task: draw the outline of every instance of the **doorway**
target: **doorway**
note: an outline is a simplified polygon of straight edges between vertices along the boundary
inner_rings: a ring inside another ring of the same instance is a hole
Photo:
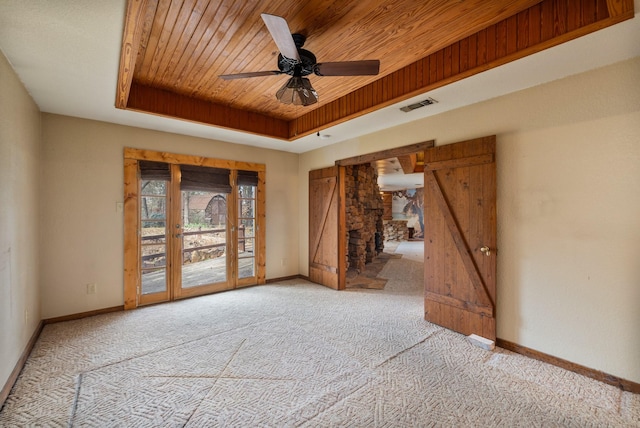
[[[336,161],[334,166],[309,172],[309,277],[311,281],[334,289],[343,290],[346,286],[346,259],[349,242],[347,237],[346,212],[346,198],[345,181],[346,167],[356,165],[369,164],[375,161],[395,157],[422,153],[429,148],[434,146],[434,140],[384,151]]]
[[[426,320],[467,335],[474,334],[495,340],[496,264],[496,137],[490,136],[433,148],[433,140],[411,150],[406,147],[336,161],[336,166],[310,172],[310,176],[324,177],[331,180],[333,193],[323,193],[322,188],[310,180],[310,212],[323,207],[330,207],[337,198],[336,209],[322,210],[321,223],[311,215],[309,223],[310,237],[309,269],[311,281],[339,289],[345,289],[345,254],[348,236],[346,232],[346,210],[344,184],[345,166],[365,164],[403,154],[421,151],[425,154],[422,169],[424,176],[424,316]],[[317,270],[331,272],[338,285],[323,283],[324,277],[313,275],[314,263]],[[335,245],[315,246],[315,243],[326,242],[337,241],[337,251]],[[321,255],[323,264],[318,264]]]
[[[402,276],[404,281],[414,283],[413,287],[421,287],[423,270],[416,265],[423,265],[422,237],[424,232],[423,215],[423,169],[424,151],[409,153],[395,152],[392,158],[376,159],[364,164],[345,166],[346,172],[345,198],[347,246],[346,289],[387,289],[387,283]],[[411,278],[391,267],[401,258],[406,259],[406,252],[410,253],[414,264],[409,270],[414,274]],[[415,257],[416,249],[420,251],[419,258]],[[382,152],[383,157],[389,152]]]
[[[125,308],[185,298],[252,285],[265,283],[264,230],[264,165],[248,163],[198,158],[190,156],[125,149]]]

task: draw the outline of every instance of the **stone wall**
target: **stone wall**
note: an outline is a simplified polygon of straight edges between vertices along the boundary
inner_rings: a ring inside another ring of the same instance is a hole
[[[406,220],[384,220],[384,239],[388,241],[405,241],[409,239],[408,229]]]
[[[345,192],[347,243],[347,269],[351,268],[361,272],[364,268],[366,263],[370,263],[383,249],[383,202],[377,182],[377,172],[370,164],[346,166],[345,183]],[[376,234],[379,238],[376,243]]]

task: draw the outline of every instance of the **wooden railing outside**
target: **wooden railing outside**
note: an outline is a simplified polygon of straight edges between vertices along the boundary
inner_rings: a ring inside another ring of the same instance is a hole
[[[211,233],[215,233],[226,232],[226,229],[212,229],[210,230],[194,231],[182,233],[182,242],[183,254],[186,252],[196,251],[227,246],[226,242],[196,247],[192,247],[187,249],[184,248],[184,236],[190,236]],[[246,252],[245,227],[241,226],[238,231],[239,245],[239,252]],[[166,253],[160,253],[150,254],[141,256],[141,260],[143,261],[166,256]],[[161,234],[157,235],[152,235],[141,237],[142,242],[150,240],[165,238],[166,234]],[[143,270],[151,270],[158,269],[154,267],[152,268],[143,268]]]

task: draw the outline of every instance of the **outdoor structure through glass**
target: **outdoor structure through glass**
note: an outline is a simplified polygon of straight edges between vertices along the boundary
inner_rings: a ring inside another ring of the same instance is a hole
[[[141,227],[140,241],[141,273],[141,294],[149,294],[167,290],[166,243],[166,232],[167,180],[141,180],[141,187],[140,219]]]
[[[227,280],[226,262],[227,252],[227,195],[222,193],[206,191],[181,190],[183,231],[182,236],[182,288],[188,288],[207,284],[223,282]]]

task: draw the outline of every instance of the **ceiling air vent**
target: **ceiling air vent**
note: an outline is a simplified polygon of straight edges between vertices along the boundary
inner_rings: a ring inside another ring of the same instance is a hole
[[[399,109],[404,112],[409,112],[416,109],[429,105],[433,104],[438,102],[435,99],[431,98],[426,98],[428,99],[403,107]]]

